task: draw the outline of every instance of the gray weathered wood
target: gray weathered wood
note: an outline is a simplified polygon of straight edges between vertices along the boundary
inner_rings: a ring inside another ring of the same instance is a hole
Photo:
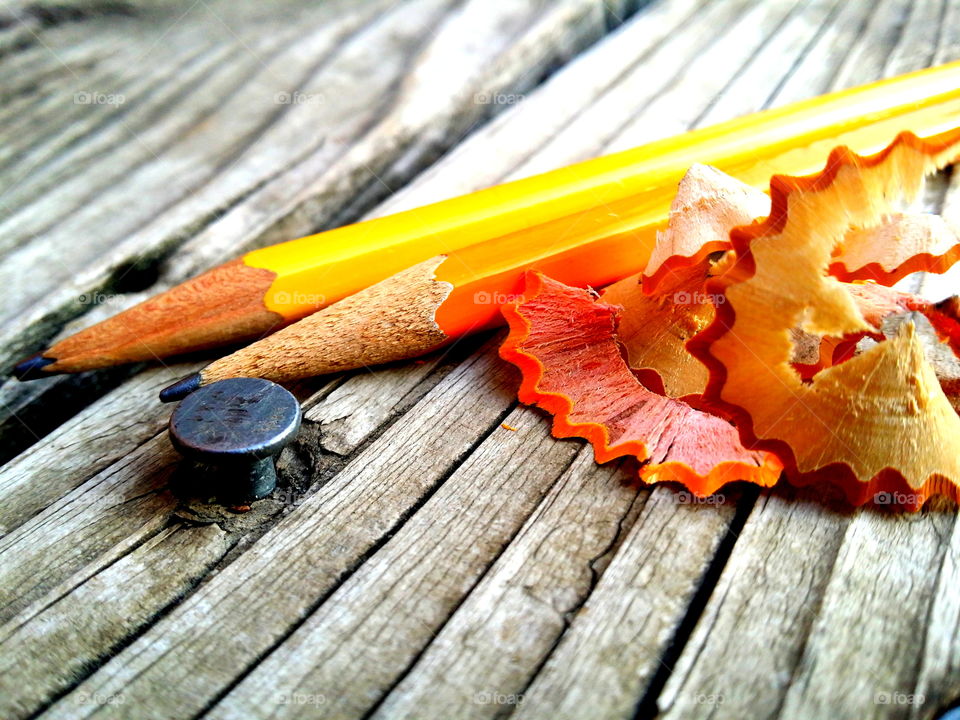
[[[793,671],[816,615],[849,519],[843,509],[826,509],[817,493],[800,494],[788,491],[765,496],[754,508],[739,537],[730,558],[692,637],[682,653],[658,702],[664,718],[709,717],[777,717],[784,690],[791,684]]]
[[[523,700],[514,714],[518,718],[576,718],[587,708],[592,717],[631,718],[649,682],[661,667],[661,659],[709,567],[714,552],[729,529],[736,510],[737,494],[713,496],[716,502],[694,503],[690,494],[659,487],[652,492],[636,522],[561,641],[528,688],[523,691]]]
[[[381,703],[373,718],[492,717],[521,702],[525,689],[596,585],[597,580],[644,505],[649,493],[624,484],[622,471],[617,465],[596,467],[591,449],[584,448],[517,535],[400,682]]]
[[[138,708],[139,717],[162,717],[201,710],[289,632],[404,521],[499,422],[513,402],[507,386],[513,379],[489,351],[471,358],[448,375],[412,409],[406,422],[394,424],[262,538],[255,546],[232,563],[49,711],[50,717],[85,717],[95,710],[80,701],[85,693],[110,696],[120,692]],[[99,712],[128,718],[122,707],[104,707]]]
[[[82,567],[105,568],[135,546],[161,529],[176,507],[176,500],[166,488],[168,471],[176,461],[176,455],[166,438],[161,436],[146,443],[64,496],[48,508],[0,539],[0,620],[5,620]]]
[[[34,711],[52,696],[69,687],[86,667],[104,659],[164,606],[181,598],[226,552],[225,532],[214,524],[191,529],[181,525],[165,529],[100,573],[85,572],[73,583],[57,589],[32,612],[21,613],[0,629],[0,712],[7,718],[18,717]],[[122,695],[112,699],[115,704],[123,704]]]
[[[501,717],[675,717],[929,717],[958,697],[957,510],[941,507],[909,518],[868,509],[853,513],[816,491],[724,492],[727,502],[694,504],[674,486],[637,491],[632,465],[597,467],[583,442],[550,440],[542,413],[515,406],[516,373],[494,355],[499,338],[470,340],[419,362],[305,382],[294,388],[306,411],[301,437],[280,457],[280,489],[242,514],[172,497],[166,485],[176,459],[162,429],[169,410],[153,401],[158,387],[197,366],[189,364],[0,386],[1,424],[17,457],[0,471],[0,644],[4,646],[3,715],[56,717]],[[18,19],[0,30],[0,121],[6,138],[0,153],[0,292],[17,295],[4,306],[4,363],[51,337],[90,323],[240,252],[352,219],[405,209],[685,129],[960,56],[960,4],[930,0],[878,2],[703,0],[655,1],[617,27],[640,3],[443,0],[308,4],[293,0],[262,4],[5,0],[0,11]],[[927,208],[955,215],[957,176],[928,192]],[[911,288],[943,296],[957,287],[955,276],[907,279]],[[115,107],[73,103],[79,91],[122,92],[127,101]],[[276,104],[276,92],[323,93],[321,103]],[[925,695],[924,704],[875,704],[879,692]],[[77,246],[65,284],[49,256]],[[499,91],[514,100],[503,104],[476,101]]]
[[[6,533],[75,488],[97,472],[128,455],[139,445],[158,435],[166,426],[170,411],[155,401],[156,393],[178,377],[165,368],[158,368],[139,375],[121,388],[103,397],[0,469],[0,525]]]
[[[516,430],[496,427],[389,542],[350,576],[291,636],[209,712],[210,718],[246,718],[249,707],[258,707],[262,717],[311,717],[316,711],[309,706],[285,707],[298,692],[322,696],[324,718],[352,718],[364,714],[387,690],[445,622],[448,616],[510,540],[576,454],[578,444],[554,442],[543,430],[541,419],[528,409],[516,409],[503,422]],[[342,683],[343,667],[355,667],[349,685]]]

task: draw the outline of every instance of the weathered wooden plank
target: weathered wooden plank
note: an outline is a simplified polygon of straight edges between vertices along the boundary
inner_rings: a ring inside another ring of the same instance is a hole
[[[605,564],[645,504],[648,493],[624,483],[625,473],[616,465],[596,466],[591,448],[583,448],[512,541],[411,669],[376,709],[373,718],[492,717],[518,703],[530,681],[591,592]],[[227,704],[237,701],[229,695]]]
[[[696,629],[674,667],[658,703],[662,717],[669,719],[695,717],[778,717],[783,694],[793,680],[793,671],[817,614],[822,593],[829,580],[850,518],[841,503],[830,509],[817,492],[798,493],[787,489],[765,495],[750,514]]]
[[[0,113],[5,128],[30,128],[27,120],[32,113],[41,110],[48,99],[58,92],[65,92],[75,86],[76,81],[69,71],[70,66],[86,67],[95,64],[101,59],[110,43],[101,33],[89,33],[79,26],[62,30],[62,37],[58,43],[62,51],[55,55],[41,45],[37,45],[14,55],[5,57],[0,70],[0,97],[5,101]],[[19,136],[10,138],[11,142],[21,142],[26,138]],[[35,127],[30,133],[30,137],[36,137]]]
[[[436,384],[451,368],[449,359],[462,357],[463,350],[475,347],[477,340],[471,339],[458,348],[448,348],[425,359],[392,367],[360,371],[323,398],[323,402],[315,404],[304,411],[304,420],[317,430],[312,444],[314,448],[346,458],[390,418],[399,416],[430,388],[425,383]]]
[[[143,369],[142,365],[117,368],[97,373],[86,373],[75,376],[56,376],[22,384],[5,377],[0,388],[0,461],[6,462],[39,440],[122,382]]]
[[[648,106],[664,93],[669,93],[684,73],[684,69],[718,40],[717,27],[735,24],[749,11],[750,2],[710,2],[693,8],[677,30],[668,34],[652,48],[642,45],[642,54],[635,56],[631,53],[626,56],[632,61],[620,70],[616,83],[593,102],[586,104],[571,122],[551,135],[548,141],[511,173],[511,177],[530,175],[596,156],[607,151],[611,140],[627,125],[646,112]],[[633,144],[640,145],[648,139],[641,137]],[[625,36],[629,30],[625,27],[620,34]]]
[[[831,79],[829,87],[835,89],[853,86],[867,78],[875,79],[883,76],[885,67],[895,49],[903,28],[903,21],[908,10],[909,0],[883,0],[870,6],[870,13],[866,21],[857,34],[855,42],[846,56],[845,60]]]
[[[144,374],[105,397],[59,431],[53,433],[0,472],[0,494],[4,501],[1,517],[9,534],[0,545],[0,558],[6,558],[3,570],[8,595],[0,594],[0,603],[11,603],[3,618],[98,552],[105,552],[105,563],[170,515],[177,503],[165,490],[168,468],[179,460],[163,433],[170,410],[154,400],[156,390],[166,381],[164,370]],[[345,453],[361,444],[386,422],[414,402],[447,373],[460,354],[434,356],[431,361],[389,371],[375,377],[367,373],[350,378],[331,399],[332,410],[324,410],[329,388],[308,397],[304,437],[297,445],[309,455],[321,450],[313,445],[313,438],[331,436],[331,443]],[[266,516],[297,502],[301,489],[280,487],[277,503],[260,503],[259,515]],[[137,497],[144,493],[158,493],[157,500],[133,513],[123,498]],[[73,553],[52,554],[48,551],[69,534]],[[47,511],[14,532],[14,528],[48,505]],[[25,576],[43,584],[39,589],[20,583]],[[359,410],[354,418],[344,415],[350,407]],[[316,462],[315,472],[321,472],[324,464]],[[109,548],[109,542],[121,543],[118,549]],[[82,454],[71,450],[84,444]],[[54,502],[78,485],[65,499]],[[135,537],[127,538],[126,531],[135,532]],[[437,378],[428,378],[439,367]]]
[[[384,547],[355,571],[283,644],[265,659],[207,715],[213,718],[246,718],[249,707],[258,707],[263,717],[307,717],[316,713],[313,707],[284,701],[302,692],[322,696],[324,718],[359,718],[378,700],[430,640],[462,598],[515,534],[580,448],[579,443],[558,443],[544,433],[541,417],[522,407],[506,417],[504,423],[517,429],[513,432],[501,426],[492,432]],[[343,667],[353,667],[350,683],[343,683]]]
[[[161,66],[143,71],[127,48],[118,48],[116,33],[102,33],[74,27],[69,35],[57,38],[57,45],[66,44],[71,51],[62,56],[45,48],[49,61],[61,64],[61,75],[51,81],[44,81],[35,89],[24,88],[23,99],[32,104],[16,113],[13,108],[4,108],[5,138],[1,166],[6,186],[4,196],[4,215],[9,216],[40,197],[25,192],[48,176],[47,168],[37,160],[41,157],[51,158],[59,150],[69,150],[79,139],[98,132],[102,127],[124,122],[126,115],[143,99],[147,99],[158,81],[174,83],[178,73],[196,56],[203,54],[211,48],[210,38],[197,38],[197,45],[183,57],[175,56]],[[73,37],[82,33],[91,35],[89,51],[76,59]],[[22,235],[18,233],[12,238],[4,238],[4,251],[15,245]],[[72,154],[67,152],[58,162],[67,162]],[[95,98],[92,93],[103,93]]]
[[[884,67],[884,75],[894,75],[936,64],[938,55],[942,52],[943,25],[944,15],[949,3],[944,0],[911,0],[902,12],[900,35],[897,41],[889,44],[893,49]]]
[[[639,699],[661,665],[661,658],[710,566],[715,552],[734,521],[737,495],[727,493],[722,503],[692,503],[691,495],[664,487],[654,489],[636,522],[601,577],[596,586],[532,684],[522,692],[524,699],[513,715],[519,718],[579,718],[585,709],[595,718],[633,718]]]
[[[42,512],[0,539],[0,621],[6,620],[84,566],[104,568],[163,527],[176,506],[176,500],[165,488],[165,472],[177,458],[166,437],[162,436],[152,440],[96,475]]]
[[[0,469],[0,527],[7,533],[100,471],[121,459],[165,430],[171,409],[155,400],[159,389],[200,365],[182,364],[166,368],[155,368],[142,373],[103,397]],[[475,338],[420,361],[380,370],[376,374],[363,370],[348,378],[329,381],[316,393],[308,392],[317,382],[309,382],[296,392],[303,400],[306,425],[310,430],[297,445],[308,454],[324,451],[346,456],[364,442],[379,428],[413,404],[449,371],[453,364],[478,343]]]
[[[343,3],[326,3],[314,20],[327,31],[310,40],[301,28],[275,22],[253,27],[241,24],[235,32],[226,28],[211,6],[198,20],[177,23],[159,45],[150,38],[141,46],[115,31],[105,34],[104,60],[100,64],[130,72],[158,54],[165,57],[150,70],[134,75],[129,87],[115,86],[77,73],[71,93],[50,98],[51,114],[58,122],[50,129],[44,123],[42,142],[27,135],[35,153],[56,158],[29,173],[7,198],[7,204],[18,208],[17,224],[11,226],[12,237],[4,239],[7,246],[54,225],[53,219],[68,216],[83,204],[83,198],[96,197],[119,177],[129,184],[134,170],[178,154],[196,134],[210,133],[208,153],[225,152],[241,137],[240,132],[283,107],[274,101],[277,93],[287,88],[279,85],[346,40],[367,17],[361,10],[344,14]],[[262,74],[271,72],[267,62],[275,63],[282,50],[293,45],[299,36],[303,58],[283,75],[267,75],[267,80],[278,85],[273,96],[266,91]],[[246,97],[250,108],[231,126],[220,126],[217,113],[228,100]],[[78,90],[123,95],[123,102],[115,105],[77,105],[72,94]],[[80,174],[88,175],[88,186],[78,182]],[[66,139],[66,152],[56,152]],[[73,121],[63,125],[62,115]],[[190,178],[179,177],[182,186]],[[375,2],[365,6],[375,10]]]
[[[162,212],[168,234],[172,223],[179,225],[181,230],[229,204],[243,189],[263,182],[324,141],[321,134],[305,140],[299,114],[282,111],[286,106],[275,101],[273,94],[257,97],[262,92],[255,86],[218,99],[216,117],[179,139],[175,149],[165,152],[162,162],[153,162],[134,169],[123,183],[106,188],[93,203],[77,205],[67,219],[8,255],[0,273],[8,297],[4,318],[16,318],[38,300],[45,306],[48,295],[63,284],[73,285],[78,265],[82,267],[128,237],[143,242],[144,228]],[[390,86],[420,36],[401,21],[405,11],[414,22],[435,23],[446,8],[443,0],[419,0],[396,11],[398,22],[376,24],[356,37],[350,37],[377,8],[375,2],[358,6],[367,11],[346,16],[354,22],[321,25],[265,61],[268,77],[275,74],[283,87],[298,87],[311,80],[318,66],[324,65],[327,55],[346,42],[339,55],[348,72],[366,71],[367,86],[355,96],[359,106],[350,101],[322,106],[328,123],[350,118],[346,113],[374,113],[378,104],[371,101]],[[64,201],[56,192],[48,194],[7,221],[28,238],[45,226],[48,205]],[[368,42],[380,45],[382,61],[362,68],[359,46]],[[64,263],[62,249],[71,237],[85,237],[84,243],[75,243],[70,264]],[[255,151],[266,146],[275,149],[271,156]],[[129,203],[130,193],[136,193],[138,203]],[[44,266],[43,275],[35,271]]]
[[[129,175],[140,166],[168,150],[175,140],[210,114],[224,94],[237,89],[240,79],[224,70],[252,73],[255,61],[234,48],[202,45],[159,65],[153,72],[139,72],[127,83],[96,77],[73,78],[66,89],[51,93],[44,106],[21,115],[42,124],[48,114],[53,122],[42,126],[48,130],[41,138],[23,128],[21,148],[12,143],[8,147],[9,165],[3,170],[6,189],[1,201],[9,234],[0,246],[4,254],[50,231],[113,183],[129,181]],[[165,117],[189,91],[204,99],[190,104],[185,108]],[[81,176],[87,176],[87,184],[80,183]],[[128,67],[136,65],[126,58]],[[229,88],[220,89],[229,80]]]
[[[849,8],[856,8],[860,3],[838,3],[830,0],[826,2],[812,2],[794,7],[778,30],[763,42],[749,61],[739,72],[730,73],[737,79],[714,95],[711,104],[697,119],[697,125],[707,125],[721,122],[746,113],[759,111],[771,103],[771,88],[776,89],[811,50],[819,38],[836,27],[838,14]],[[803,89],[805,97],[810,96],[816,89],[808,84]],[[792,63],[785,67],[784,59]],[[818,60],[823,63],[822,55]]]
[[[84,718],[95,710],[82,703],[83,694],[124,695],[130,702],[125,708],[101,707],[99,712],[122,717],[165,717],[199,712],[213,701],[266,652],[291,631],[344,578],[398,527],[500,421],[512,404],[512,376],[497,360],[491,346],[455,368],[408,413],[404,422],[395,423],[263,537],[143,635],[48,711],[50,717]]]
[[[940,64],[952,58],[960,57],[960,34],[956,33],[956,28],[960,27],[960,6],[951,0],[944,0],[944,10],[938,30],[939,36],[936,54],[934,60],[934,64]]]
[[[221,259],[222,254],[295,237],[328,224],[350,220],[357,216],[343,216],[342,205],[351,204],[359,215],[354,196],[370,186],[378,186],[380,195],[388,193],[394,184],[407,180],[421,161],[434,158],[439,151],[436,128],[427,133],[429,111],[443,113],[434,123],[450,124],[448,142],[454,142],[502,105],[481,101],[498,93],[511,93],[532,83],[537,74],[521,63],[530,59],[531,46],[543,45],[535,62],[538,66],[558,61],[557,53],[582,44],[595,33],[599,15],[594,3],[566,2],[552,6],[550,14],[536,21],[529,30],[514,29],[520,35],[498,55],[463,56],[455,47],[428,48],[421,59],[421,65],[430,60],[430,67],[416,67],[402,97],[369,134],[370,140],[354,147],[326,173],[318,174],[312,162],[301,163],[279,178],[250,195],[243,203],[188,241],[163,269],[156,287],[167,287]],[[501,47],[497,17],[487,17],[483,4],[472,3],[450,21],[450,32],[472,45],[479,42],[478,32],[484,28],[494,40],[492,48]],[[465,86],[446,90],[454,97],[467,99],[464,105],[436,108],[437,99],[445,97],[438,84],[448,83],[455,67]],[[435,181],[424,194],[431,202],[454,193]],[[397,208],[388,204],[373,211],[370,216],[394,212]],[[473,189],[488,184],[481,179],[466,189]],[[500,162],[487,156],[486,163],[496,168]]]
[[[918,619],[920,624],[912,630],[916,633],[923,633],[922,645],[923,651],[912,677],[911,692],[916,696],[922,695],[925,702],[909,704],[907,715],[912,719],[939,717],[936,713],[949,707],[955,707],[960,694],[960,601],[956,588],[960,585],[960,523],[954,521],[952,534],[939,540],[946,548],[935,585],[927,577],[924,581],[932,586],[934,595],[926,616]],[[902,705],[893,705],[893,709],[902,709]]]
[[[99,573],[82,572],[76,581],[66,583],[30,609],[14,618],[0,629],[0,712],[5,719],[27,717],[88,672],[88,668],[107,658],[121,643],[166,606],[182,597],[227,551],[226,533],[215,525],[192,528],[176,525],[162,531]],[[123,696],[100,699],[92,695],[87,701],[93,705],[105,703],[124,705]]]
[[[0,7],[0,28],[4,32],[0,39],[0,55],[6,60],[27,52],[38,45],[43,46],[44,38],[54,30],[67,26],[80,20],[105,15],[122,15],[132,10],[132,4],[128,3],[107,1],[98,3],[69,1],[65,2],[23,2],[19,0],[11,0]]]
[[[684,132],[695,125],[702,124],[701,117],[711,106],[713,100],[731,83],[738,82],[740,73],[764,45],[778,43],[783,25],[795,10],[804,9],[798,2],[751,3],[747,11],[726,26],[723,34],[713,33],[712,42],[688,62],[669,82],[665,89],[644,108],[644,112],[627,123],[604,148],[604,152],[614,152],[656,139]],[[816,18],[822,3],[814,3],[810,15]],[[785,56],[781,54],[775,60],[782,63]]]
[[[69,151],[57,155],[55,167],[71,166],[74,177],[82,170],[91,171],[92,194],[107,186],[97,178],[104,171],[117,172],[162,155],[178,134],[163,131],[172,123],[181,123],[181,136],[199,124],[197,113],[208,116],[233,93],[248,92],[256,101],[258,75],[268,70],[266,63],[305,30],[286,21],[289,12],[303,15],[304,5],[296,1],[275,5],[276,16],[257,17],[222,2],[207,3],[187,9],[177,9],[168,17],[156,17],[151,13],[117,22],[88,24],[81,30],[68,26],[45,40],[46,53],[70,79],[69,92],[51,93],[45,84],[38,88],[47,95],[40,111],[19,119],[26,125],[16,142],[35,151],[47,152],[61,145]],[[84,191],[75,182],[43,198],[37,189],[50,186],[52,172],[45,166],[33,171],[7,200],[19,210],[39,200],[59,214],[78,206],[69,200]],[[363,7],[348,13],[349,5],[339,1],[326,4],[303,20],[330,24],[331,36],[344,38],[363,16]],[[97,43],[97,54],[85,60],[73,60],[72,37],[60,38],[67,29],[92,35]],[[77,104],[73,96],[77,91],[124,95],[121,104]],[[195,75],[195,59],[212,62],[205,74]],[[218,146],[234,138],[214,136]],[[256,104],[266,111],[270,98]],[[158,79],[163,81],[158,93],[154,92]],[[61,136],[72,140],[64,147]],[[366,3],[375,10],[377,3]],[[157,104],[158,96],[167,100]]]
[[[62,426],[0,469],[0,528],[7,533],[81,484],[98,472],[132,452],[139,445],[157,436],[165,428],[170,410],[156,401],[157,392],[179,376],[165,368],[157,368],[139,375],[121,388],[101,398]]]
[[[57,514],[57,506],[47,512],[34,533],[25,532],[12,536],[14,541],[3,557],[7,574],[4,579],[34,576],[35,581],[42,578],[43,587],[28,590],[18,597],[9,596],[11,611],[38,597],[47,588],[80,562],[82,557],[93,557],[92,566],[79,570],[76,581],[67,580],[63,583],[68,589],[57,588],[47,593],[55,597],[65,596],[68,608],[75,608],[77,600],[67,593],[73,586],[86,587],[80,583],[115,586],[131,566],[129,562],[116,560],[152,532],[168,517],[174,506],[172,501],[162,507],[150,507],[144,512],[130,513],[112,523],[104,552],[104,512],[109,516],[111,506],[119,502],[113,495],[130,492],[131,486],[155,483],[158,490],[164,486],[164,471],[156,472],[146,461],[129,463],[121,461],[107,471],[126,476],[125,481],[115,480],[115,486],[84,507],[74,497],[70,507],[79,512],[66,521]],[[342,450],[349,441],[358,446],[384,422],[413,401],[429,387],[430,380],[424,381],[425,376],[434,370],[441,358],[434,358],[432,362],[398,368],[379,377],[375,387],[385,396],[394,398],[393,404],[379,403],[379,416],[369,407],[357,415],[357,427],[341,415],[345,409],[374,395],[373,384],[366,380],[375,377],[367,372],[354,378],[359,388],[331,398],[336,408],[332,413],[323,413],[323,404],[329,394],[329,389],[320,391],[306,401],[308,408],[305,435],[323,437],[327,416],[332,424]],[[61,689],[67,679],[80,680],[92,667],[88,660],[107,654],[114,637],[105,631],[83,635],[89,642],[80,646],[67,644],[63,652],[72,652],[83,661],[73,665],[70,673],[52,676],[48,685],[39,682],[23,686],[18,693],[11,693],[11,703],[32,702],[40,704],[51,699],[43,694]],[[28,470],[37,463],[27,463],[21,468],[25,474],[23,487],[14,489],[22,493],[32,487],[26,483],[41,481],[56,468],[56,460],[60,456],[64,475],[70,479],[84,468],[75,464],[76,459],[57,451],[61,434],[55,433],[36,446],[33,452],[55,467],[40,467],[32,478]],[[272,499],[257,503],[257,511],[241,517],[240,522],[252,527],[287,506],[297,506],[302,500],[301,488],[283,486]],[[51,523],[63,523],[77,557],[59,552],[60,567],[51,568],[48,563],[54,556],[48,548],[62,545],[62,536],[53,537],[53,545],[43,542],[36,552],[23,555],[17,549],[37,541],[35,536]],[[204,531],[198,537],[160,546],[169,559],[185,573],[191,572],[190,547],[197,543],[197,553],[203,546],[208,533]],[[115,394],[105,398],[100,409],[78,417],[81,427],[68,429],[62,440],[69,443],[69,438],[87,437],[96,427],[95,419],[114,404],[123,405],[124,395]],[[138,601],[138,613],[130,613],[138,625],[146,623],[169,601],[162,593],[149,593]],[[26,622],[23,618],[31,615],[29,608],[11,622],[24,624],[23,633],[38,633],[42,627],[48,630],[52,622],[47,615],[40,614]],[[161,456],[172,462],[174,457],[164,435],[149,441],[144,458]],[[153,421],[165,416],[167,409],[155,404],[144,431],[155,434]],[[182,508],[180,512],[189,517],[199,517],[207,522],[218,519],[203,509]],[[12,501],[31,502],[34,496],[22,498],[15,492],[11,492]],[[95,478],[81,490],[94,493]],[[68,613],[63,621],[69,624],[77,622],[75,615]],[[121,424],[112,426],[109,432],[123,434]],[[287,463],[280,462],[281,477],[290,480],[285,473]],[[149,384],[157,384],[156,374],[146,374]],[[133,602],[124,594],[117,597],[118,602]],[[33,601],[34,606],[45,607],[45,600]],[[132,634],[135,624],[109,628],[126,627]],[[119,704],[115,694],[111,699],[111,704]],[[311,412],[317,412],[317,419],[310,419]],[[100,696],[90,695],[84,702]],[[13,591],[17,585],[5,585]],[[448,368],[441,368],[440,375],[444,374]],[[123,535],[124,529],[132,535]],[[178,551],[185,556],[178,558]]]
[[[940,583],[941,571],[956,518],[955,509],[944,512],[932,511],[917,517],[884,514],[869,510],[859,513],[850,524],[813,625],[780,710],[780,717],[834,718],[839,717],[878,718],[910,713],[927,718],[934,717],[940,703],[954,698],[942,695],[960,687],[956,677],[947,686],[931,687],[940,696],[929,705],[916,691],[918,663],[928,631],[927,622],[937,591],[947,590]]]
[[[842,3],[834,18],[818,32],[817,36],[800,58],[798,63],[786,73],[770,99],[771,103],[779,105],[807,98],[813,95],[826,92],[844,86],[837,82],[837,76],[841,69],[851,66],[856,67],[856,60],[851,61],[851,55],[858,47],[867,24],[877,5],[870,3]]]
[[[627,74],[648,63],[681,62],[687,59],[673,38],[688,30],[698,36],[706,35],[704,26],[718,16],[703,12],[708,3],[704,0],[676,0],[668,3],[655,2],[648,5],[616,31],[578,57],[530,94],[503,98],[504,111],[470,135],[439,161],[419,175],[416,180],[385,200],[371,215],[376,216],[410,209],[509,180],[528,176],[540,170],[523,164],[536,158],[556,134],[604,101],[609,92],[628,99],[641,91],[639,87],[627,86]],[[585,134],[564,144],[571,158],[588,156],[597,140]],[[619,122],[619,116],[601,115],[610,123]],[[607,123],[597,123],[596,132],[603,133]],[[567,161],[559,160],[556,165],[542,167],[550,170]],[[495,143],[496,156],[490,152]]]
[[[143,512],[125,513],[123,517],[106,524],[105,517],[110,515],[112,506],[121,502],[115,495],[131,492],[129,487],[153,483],[161,489],[164,482],[162,470],[160,477],[150,477],[157,472],[146,462],[132,462],[121,461],[104,473],[126,474],[126,481],[116,480],[114,486],[84,506],[74,496],[69,499],[75,516],[65,520],[56,505],[34,524],[33,533],[26,531],[13,536],[7,555],[0,553],[4,560],[4,584],[13,594],[4,600],[12,602],[5,616],[34,599],[87,557],[93,557],[91,566],[79,571],[77,584],[90,578],[91,582],[101,582],[102,573],[110,573],[118,566],[112,564],[132,547],[157,530],[169,515],[174,503],[148,507]],[[275,513],[286,505],[298,505],[302,498],[299,489],[283,487],[276,493],[278,500],[266,500],[257,504],[257,511],[249,515],[264,517]],[[106,635],[89,635],[90,644],[82,649],[74,648],[80,657],[98,656],[109,649]],[[143,459],[161,456],[171,461],[173,457],[165,437],[161,436],[148,443]],[[333,421],[338,433],[359,445],[366,437],[360,429],[351,427],[350,421],[340,418]],[[152,602],[145,599],[141,607],[143,614],[140,621],[148,622],[148,611],[156,613],[164,602],[162,595],[156,595]],[[64,523],[63,532],[48,541],[36,540],[36,533],[43,534],[46,526]],[[370,434],[380,426],[368,411],[358,418],[358,423]],[[50,553],[50,547],[60,547],[64,537],[69,537],[74,553]],[[42,587],[25,590],[15,584],[25,576],[42,583]],[[49,462],[55,460],[57,435],[48,438],[49,445],[44,454]],[[333,400],[341,410],[358,397],[348,393]],[[386,395],[390,396],[391,384],[387,378],[382,378],[377,387]],[[97,477],[80,490],[91,493],[99,491]],[[306,425],[322,433],[324,419],[315,422],[308,419]],[[35,551],[23,554],[18,549],[36,542],[42,544]],[[322,401],[312,398],[306,402],[314,410],[322,407]],[[23,689],[38,694],[44,686],[38,683]],[[433,366],[416,366],[418,379]],[[381,419],[389,418],[394,407],[385,408]],[[185,571],[190,567],[189,556],[182,559]],[[36,632],[36,624],[28,624],[28,632]],[[416,393],[405,387],[408,396],[416,398]],[[78,670],[75,680],[81,679],[84,673]],[[256,522],[256,518],[243,518],[247,522]],[[51,568],[50,563],[55,560],[60,564]],[[402,408],[406,398],[397,400]],[[186,507],[186,516],[195,516]],[[281,462],[280,471],[284,473],[285,463]],[[34,605],[43,604],[43,600],[35,600]],[[179,562],[174,554],[170,561]],[[123,398],[110,398],[117,403]],[[86,664],[80,668],[90,670]],[[45,699],[37,695],[36,701]],[[317,397],[325,396],[322,390]]]

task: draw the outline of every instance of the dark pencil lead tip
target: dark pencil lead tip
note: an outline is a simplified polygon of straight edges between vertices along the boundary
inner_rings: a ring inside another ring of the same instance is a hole
[[[200,373],[194,373],[172,384],[161,391],[159,397],[162,402],[173,402],[182,399],[200,387],[202,379]]]
[[[54,373],[43,373],[41,369],[56,362],[56,359],[44,357],[42,354],[37,354],[22,361],[13,368],[13,375],[19,380],[24,381],[36,379],[41,377],[53,375]]]

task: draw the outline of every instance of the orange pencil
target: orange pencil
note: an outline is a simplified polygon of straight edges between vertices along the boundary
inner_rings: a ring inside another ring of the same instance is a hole
[[[691,163],[708,163],[754,186],[762,187],[773,173],[803,174],[817,170],[833,147],[844,143],[860,154],[877,151],[902,129],[928,135],[951,127],[960,116],[960,63],[953,63],[753,115],[425,207],[253,251],[63,341],[20,364],[14,372],[22,379],[157,358],[257,337],[295,321],[403,271],[441,256],[427,275],[406,274],[390,281],[391,294],[378,291],[374,313],[385,315],[393,298],[402,296],[411,308],[422,301],[432,308],[428,333],[417,323],[414,340],[386,333],[379,337],[365,336],[352,362],[346,347],[361,342],[344,334],[359,331],[339,303],[314,320],[330,328],[329,360],[323,367],[407,357],[470,331],[499,322],[499,305],[516,292],[523,270],[533,267],[569,284],[602,286],[643,269],[658,230],[664,226],[676,184]],[[294,333],[277,336],[287,343],[303,340]],[[435,287],[443,287],[447,295],[438,300]]]

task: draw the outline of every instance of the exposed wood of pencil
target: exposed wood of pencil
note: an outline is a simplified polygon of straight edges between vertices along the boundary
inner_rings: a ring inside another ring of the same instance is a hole
[[[221,265],[140,304],[59,342],[40,355],[18,365],[18,375],[24,378],[41,370],[47,373],[77,372],[129,362],[143,361],[221,345],[228,342],[259,337],[284,323],[283,316],[266,308],[262,299],[275,278],[275,273],[266,269],[250,267],[239,259]]]
[[[452,284],[435,279],[435,271],[445,258],[438,256],[412,267],[323,309],[306,318],[213,363],[197,374],[189,377],[164,390],[160,399],[167,401],[179,399],[197,387],[230,377],[260,377],[281,382],[417,356],[438,347],[450,339],[435,321],[436,310],[451,293]]]
[[[241,258],[245,265],[271,272],[275,278],[263,291],[232,287],[193,297],[202,305],[212,296],[262,313],[262,307],[291,322],[430,257],[445,253],[451,256],[438,275],[458,289],[436,320],[451,337],[497,320],[497,302],[473,302],[474,295],[512,293],[524,268],[535,267],[568,284],[601,286],[643,269],[657,230],[663,226],[676,183],[693,162],[709,163],[753,186],[762,186],[773,173],[802,174],[818,170],[832,147],[845,143],[861,155],[880,149],[903,128],[925,136],[952,124],[960,110],[960,62],[763,112],[424,207],[252,251]],[[246,338],[262,330],[262,315],[253,323],[217,322],[201,307],[192,314],[138,315],[135,308],[116,318],[106,343],[99,325],[68,341],[71,353],[84,356],[76,362],[59,346],[17,366],[18,377],[91,368],[174,354]],[[157,335],[152,326],[158,323],[167,329]]]

